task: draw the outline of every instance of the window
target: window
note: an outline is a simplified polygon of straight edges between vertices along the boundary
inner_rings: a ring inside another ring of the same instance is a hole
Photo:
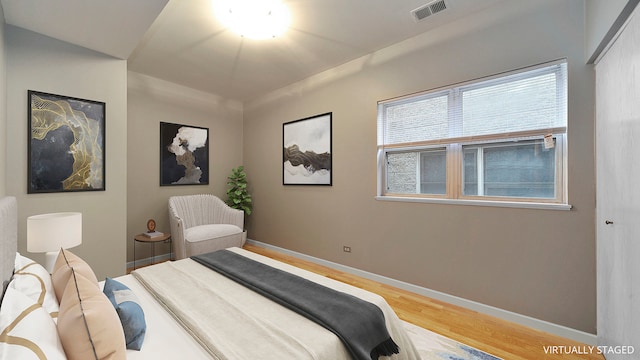
[[[566,203],[567,66],[566,61],[562,60],[454,86],[378,102],[378,196],[437,199],[474,200],[532,203]]]

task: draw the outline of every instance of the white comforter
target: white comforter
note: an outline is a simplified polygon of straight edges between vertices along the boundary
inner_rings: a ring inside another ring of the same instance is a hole
[[[349,354],[339,339],[331,332],[297,314],[203,266],[190,259],[178,260],[136,270],[133,274],[160,301],[215,359],[243,360],[250,359],[306,359],[331,360],[350,359]],[[343,292],[351,294],[373,303],[382,309],[390,335],[400,348],[399,354],[383,359],[419,359],[419,355],[407,335],[400,320],[382,297],[366,291],[238,248],[232,248],[235,252]]]

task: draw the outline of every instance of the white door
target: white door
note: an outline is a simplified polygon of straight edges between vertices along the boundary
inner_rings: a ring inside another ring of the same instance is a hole
[[[596,66],[596,155],[597,177],[597,309],[598,345],[615,346],[619,348],[603,348],[607,350],[634,351],[633,355],[610,353],[605,354],[607,360],[624,359],[640,359],[640,14],[636,9],[622,33]]]

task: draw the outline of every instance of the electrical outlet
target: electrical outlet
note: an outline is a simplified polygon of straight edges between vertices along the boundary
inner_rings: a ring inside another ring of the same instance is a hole
[[[351,253],[351,247],[347,246],[343,246],[343,251],[349,253]]]

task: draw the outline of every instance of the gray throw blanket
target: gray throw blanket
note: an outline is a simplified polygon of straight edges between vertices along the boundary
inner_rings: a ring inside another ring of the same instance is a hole
[[[377,360],[379,356],[388,356],[399,353],[399,348],[391,338],[386,328],[384,315],[380,309],[375,305],[348,294],[334,290],[300,277],[247,258],[225,249],[209,253],[195,256],[192,259],[292,310],[328,329],[339,337],[355,360]]]

